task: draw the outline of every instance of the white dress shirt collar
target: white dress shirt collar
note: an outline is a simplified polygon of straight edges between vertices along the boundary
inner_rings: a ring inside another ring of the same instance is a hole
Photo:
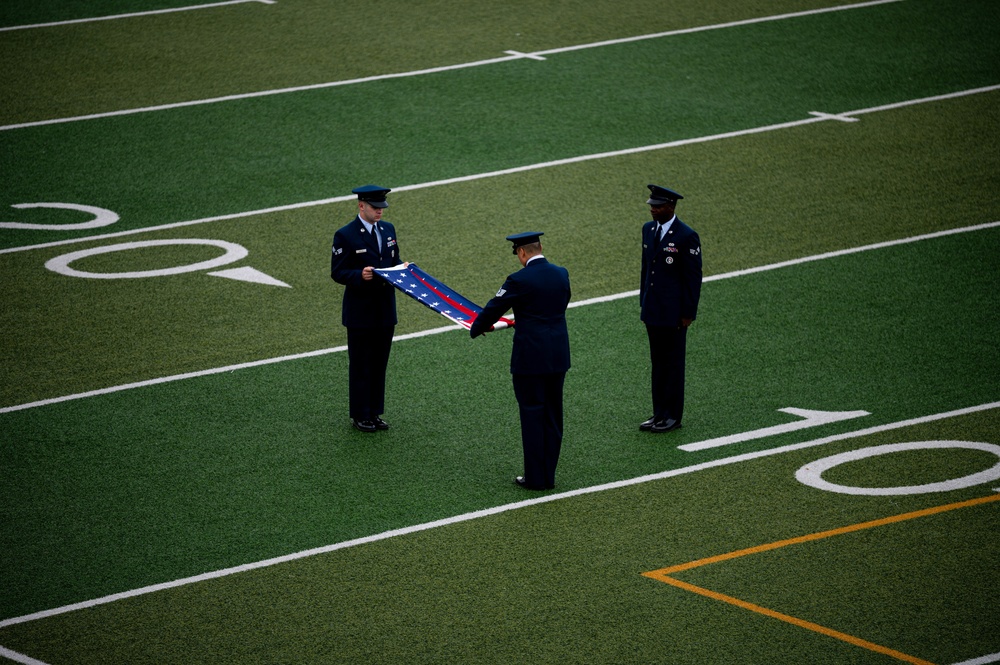
[[[675,214],[671,219],[666,222],[662,223],[657,222],[657,228],[659,232],[661,240],[666,233],[669,229],[673,222],[677,218]]]

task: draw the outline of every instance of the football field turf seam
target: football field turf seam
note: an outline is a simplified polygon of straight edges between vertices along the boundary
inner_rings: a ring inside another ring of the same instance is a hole
[[[298,360],[347,351],[346,345],[330,348],[202,370],[130,383],[16,405],[0,407],[0,414],[23,410],[161,384],[284,362]],[[832,258],[964,233],[979,231],[1000,227],[1000,221],[952,229],[820,254],[706,277],[704,282],[716,281],[784,268]],[[639,296],[638,290],[597,297],[569,303],[569,309]],[[457,324],[394,336],[394,342],[465,329]]]
[[[809,10],[724,23],[602,41],[525,53],[508,51],[506,56],[419,70],[371,76],[361,78],[276,89],[138,108],[13,124],[0,127],[0,131],[57,124],[198,106],[270,96],[352,85],[401,78],[406,78],[508,62],[521,59],[545,59],[536,57],[632,42],[775,21],[899,2],[904,0],[872,0],[862,3]],[[268,0],[253,0],[261,3]]]
[[[260,569],[349,548],[456,524],[537,505],[689,474],[704,470],[823,445],[834,442],[994,409],[1000,409],[1000,401],[976,406],[915,418],[770,449],[746,453],[661,472],[487,508],[463,514],[397,529],[276,557],[148,586],[0,621],[0,629],[16,625],[148,594]]]

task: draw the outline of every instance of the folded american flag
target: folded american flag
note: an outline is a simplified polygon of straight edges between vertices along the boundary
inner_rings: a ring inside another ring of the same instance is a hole
[[[448,319],[468,329],[482,310],[482,308],[438,280],[432,277],[412,262],[407,265],[399,265],[391,268],[375,269],[374,272],[407,295]],[[514,320],[502,316],[494,326],[494,330],[514,326]]]

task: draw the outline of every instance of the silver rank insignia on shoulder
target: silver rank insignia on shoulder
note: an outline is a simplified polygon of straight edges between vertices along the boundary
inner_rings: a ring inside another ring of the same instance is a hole
[[[690,252],[692,255],[696,255],[700,254],[700,246],[696,248],[690,250]]]
[[[505,289],[501,288],[496,294],[496,297],[501,297],[506,293]]]
[[[333,250],[333,255],[340,255],[343,251],[344,250],[334,247]]]

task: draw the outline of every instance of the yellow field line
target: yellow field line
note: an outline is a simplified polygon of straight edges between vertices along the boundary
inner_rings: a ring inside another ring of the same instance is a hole
[[[666,576],[658,577],[656,579],[692,592],[725,602],[823,634],[843,641],[917,665],[934,665],[933,663],[906,654],[832,629],[741,600],[737,598],[719,593]],[[649,573],[643,574],[647,576],[653,576]]]
[[[671,574],[718,562],[798,544],[922,517],[1000,500],[1000,493],[988,496],[929,508],[815,533],[739,550],[678,565],[643,573],[642,575],[689,591],[774,618],[880,653],[917,665],[935,665],[929,662],[883,646],[807,621],[670,577]]]
[[[790,545],[811,541],[885,525],[990,502],[1000,500],[1000,493],[974,499],[920,510],[838,528],[761,545],[653,571],[643,574],[650,577],[656,574],[667,575],[713,563],[780,548]]]

